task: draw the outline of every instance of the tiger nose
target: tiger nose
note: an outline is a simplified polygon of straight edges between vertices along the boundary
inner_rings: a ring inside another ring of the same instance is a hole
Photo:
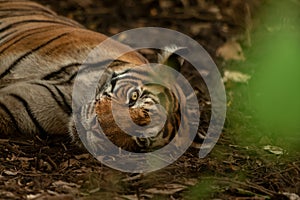
[[[151,120],[151,119],[150,115],[149,115],[147,110],[139,108],[132,108],[128,110],[130,111],[129,112],[130,116],[134,123],[140,126],[145,126],[149,124],[150,124]]]
[[[151,140],[148,138],[143,138],[135,137],[136,143],[137,143],[139,147],[144,148],[148,148],[151,144]]]

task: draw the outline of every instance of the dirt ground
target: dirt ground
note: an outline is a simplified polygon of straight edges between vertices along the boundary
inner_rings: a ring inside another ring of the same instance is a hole
[[[146,174],[137,174],[123,173],[106,167],[92,157],[89,153],[67,144],[50,145],[46,144],[35,144],[30,141],[22,141],[0,140],[0,199],[39,199],[64,200],[79,199],[83,200],[94,199],[125,199],[129,200],[144,199],[291,199],[299,199],[300,189],[300,149],[289,148],[288,144],[276,151],[266,148],[267,144],[271,147],[276,147],[273,141],[262,133],[258,136],[249,135],[245,138],[242,132],[248,133],[261,131],[248,116],[252,114],[246,113],[240,107],[247,107],[247,102],[242,102],[242,97],[247,91],[247,86],[239,83],[227,83],[226,87],[228,98],[228,111],[226,123],[222,136],[213,151],[205,159],[198,159],[198,150],[190,148],[179,160],[167,167],[158,171]],[[211,1],[201,0],[118,0],[114,1],[78,0],[52,1],[48,0],[36,0],[61,14],[79,22],[88,28],[108,35],[112,35],[128,29],[151,26],[168,28],[179,31],[198,41],[210,54],[222,73],[230,67],[237,68],[246,59],[243,54],[243,50],[251,49],[252,40],[251,35],[261,21],[255,17],[267,2],[260,0],[215,0]],[[203,114],[204,121],[210,116]]]

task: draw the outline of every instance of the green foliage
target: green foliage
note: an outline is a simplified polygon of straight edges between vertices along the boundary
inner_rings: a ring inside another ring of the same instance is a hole
[[[207,180],[203,181],[202,181],[192,188],[191,189],[185,198],[185,199],[190,200],[200,200],[211,199],[214,192],[216,192],[216,187],[214,187],[214,185],[213,181]]]
[[[300,135],[300,94],[299,90],[300,82],[300,58],[299,54],[300,50],[300,20],[299,16],[300,5],[292,1],[273,2],[265,11],[266,15],[262,17],[263,22],[254,37],[254,43],[252,49],[255,50],[255,56],[249,57],[248,62],[255,62],[257,67],[250,83],[251,89],[251,101],[256,112],[256,116],[263,125],[272,131],[274,137],[281,137],[297,139]]]

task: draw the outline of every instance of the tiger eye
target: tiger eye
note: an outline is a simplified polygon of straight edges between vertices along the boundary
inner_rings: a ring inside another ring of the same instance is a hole
[[[136,91],[132,93],[131,96],[131,100],[136,101],[138,98],[138,93]]]

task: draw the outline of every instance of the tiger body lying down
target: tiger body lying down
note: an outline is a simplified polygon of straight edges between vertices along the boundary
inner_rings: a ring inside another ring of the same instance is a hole
[[[74,82],[80,66],[86,59],[90,51],[106,39],[105,35],[88,30],[72,20],[59,16],[50,10],[36,3],[27,1],[6,1],[0,0],[0,137],[38,137],[42,139],[56,138],[61,136],[69,140],[78,141],[72,117],[72,91]],[[157,135],[150,140],[127,135],[114,124],[111,114],[110,104],[113,98],[113,93],[127,81],[143,79],[139,74],[145,74],[146,69],[139,67],[148,61],[134,50],[120,57],[112,63],[108,69],[99,69],[108,75],[101,87],[92,106],[93,112],[97,113],[98,119],[108,137],[119,146],[128,150],[137,151],[168,143],[174,136],[180,123],[179,120],[180,116],[178,103],[170,92],[160,86],[149,85],[137,90],[128,90],[130,111],[130,116],[135,123],[142,126],[149,121],[149,110],[153,110],[151,106],[157,103],[161,103],[161,95],[165,98],[164,106],[169,114],[165,127]],[[111,41],[102,47],[107,54],[118,55],[119,51],[131,49],[117,42]],[[131,73],[132,68],[136,70]]]

